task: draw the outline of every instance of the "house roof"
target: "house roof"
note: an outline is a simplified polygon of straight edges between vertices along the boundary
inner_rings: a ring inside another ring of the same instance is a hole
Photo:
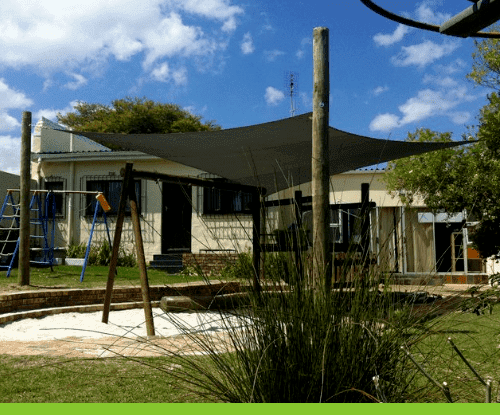
[[[215,131],[167,134],[116,134],[72,131],[76,134],[81,135],[100,143],[118,145],[124,149],[139,151],[165,159],[175,161],[228,179],[241,184],[265,187],[269,194],[292,186],[311,181],[312,133],[312,112],[281,120],[252,126]],[[410,142],[376,139],[349,133],[329,127],[329,173],[332,175],[405,157],[469,143],[468,141],[440,143]]]

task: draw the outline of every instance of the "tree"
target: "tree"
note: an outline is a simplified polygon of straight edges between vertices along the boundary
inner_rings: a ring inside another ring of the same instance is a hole
[[[434,152],[399,160],[389,164],[385,180],[390,191],[402,194],[402,201],[409,206],[419,196],[430,209],[451,212],[466,210],[470,219],[478,220],[479,224],[470,236],[474,246],[484,257],[494,256],[500,259],[500,95],[500,39],[486,39],[475,43],[472,71],[466,76],[477,85],[487,87],[495,90],[488,97],[488,103],[480,110],[479,123],[465,139],[478,141],[462,147]],[[439,133],[428,130],[420,129],[408,135],[408,141],[450,141],[452,136],[448,133]]]
[[[466,77],[478,85],[487,87],[496,90],[500,90],[500,39],[491,38],[480,41],[475,40],[475,50],[472,55],[473,61],[472,70]],[[500,31],[500,26],[492,26],[492,30]]]
[[[390,192],[400,196],[403,203],[410,207],[418,197],[434,212],[443,210],[450,213],[464,211],[468,213],[468,221],[478,221],[479,225],[470,235],[473,244],[483,257],[496,256],[500,250],[500,214],[500,161],[498,156],[488,148],[485,141],[480,141],[456,148],[447,149],[410,157],[389,163],[384,179]],[[451,141],[451,133],[439,133],[426,129],[419,129],[414,133],[408,133],[408,141]],[[468,136],[470,140],[475,138]]]
[[[196,116],[174,104],[154,102],[145,98],[127,98],[114,100],[111,106],[100,104],[92,104],[84,102],[80,102],[74,107],[75,111],[57,115],[58,122],[77,131],[135,134],[159,134],[215,130],[221,129],[212,121],[202,122],[200,116]]]

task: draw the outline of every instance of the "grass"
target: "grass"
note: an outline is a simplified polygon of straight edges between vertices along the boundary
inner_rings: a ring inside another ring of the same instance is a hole
[[[168,376],[170,368],[179,361],[171,357],[137,358],[133,360],[119,357],[95,359],[67,359],[39,356],[13,356],[1,355],[0,360],[0,402],[23,402],[27,403],[44,402],[142,402],[218,402],[216,397],[209,398],[201,396],[199,392],[189,390],[194,385],[188,385],[174,376]],[[498,366],[500,335],[500,305],[496,305],[491,315],[487,314],[479,316],[469,313],[455,312],[442,319],[428,323],[429,332],[426,337],[411,347],[411,352],[434,378],[440,382],[446,381],[449,385],[453,399],[457,402],[484,402],[484,388],[445,340],[450,337],[483,378],[493,378],[493,398],[495,399],[499,391],[500,371]],[[445,402],[444,395],[434,386],[429,384],[421,374],[417,373],[414,383],[416,387],[410,402]],[[217,368],[210,357],[188,356],[182,371],[194,375],[187,361],[192,362],[210,373],[216,372]],[[222,357],[235,364],[234,356],[227,355]]]
[[[118,357],[95,359],[76,359],[64,360],[55,357],[27,356],[17,357],[0,355],[0,402],[5,403],[117,403],[136,403],[209,402],[198,395],[188,391],[182,383],[174,379],[167,379],[160,371],[151,369],[148,364],[170,368],[171,364],[170,359],[162,357],[156,358],[138,358],[136,362]],[[196,359],[209,364],[206,358],[192,357]]]
[[[30,289],[63,288],[91,288],[106,287],[108,275],[108,266],[87,266],[83,282],[80,283],[81,267],[73,266],[60,265],[54,267],[54,272],[49,268],[30,268]],[[199,276],[177,275],[172,275],[160,270],[148,269],[148,279],[150,285],[159,285],[197,281],[201,280]],[[132,268],[126,267],[118,267],[114,282],[114,286],[140,286],[139,269],[136,267]],[[18,285],[18,269],[13,269],[10,277],[6,278],[6,271],[0,271],[0,290],[12,290],[21,289]],[[23,291],[27,288],[23,286]]]
[[[494,400],[499,391],[500,371],[497,367],[500,339],[500,305],[495,305],[490,313],[478,316],[472,313],[455,312],[413,327],[404,311],[398,310],[389,321],[383,311],[387,304],[362,287],[358,290],[359,296],[319,296],[299,284],[289,293],[281,286],[283,296],[254,297],[250,325],[241,324],[251,335],[250,340],[241,329],[230,331],[231,345],[237,349],[232,353],[214,353],[211,344],[200,345],[210,354],[204,357],[166,355],[158,358],[138,358],[68,359],[40,356],[0,356],[0,394],[2,402],[261,402],[375,401],[382,396],[373,387],[372,377],[375,373],[380,375],[383,392],[388,401],[407,402],[445,402],[443,394],[422,375],[400,350],[400,344],[407,344],[412,354],[439,383],[447,381],[455,402],[484,402],[484,388],[445,340],[450,337],[484,379],[491,378],[494,382]],[[31,289],[54,287],[105,287],[108,267],[88,266],[83,284],[79,282],[81,267],[56,266],[53,272],[49,269],[31,269]],[[200,276],[171,275],[155,270],[147,270],[151,285],[200,280]],[[119,268],[115,285],[139,285],[138,268]],[[10,278],[0,277],[0,289],[8,289],[17,282],[17,269]],[[179,365],[179,369],[171,371],[172,364]],[[384,330],[379,330],[381,321],[385,324]],[[246,310],[242,318],[247,319],[249,315]]]
[[[417,360],[432,377],[440,383],[447,382],[454,402],[485,402],[485,388],[477,378],[448,343],[447,339],[451,338],[458,349],[484,380],[491,379],[493,383],[493,402],[500,393],[500,368],[498,364],[500,353],[500,304],[496,304],[493,308],[492,314],[487,313],[480,315],[469,313],[455,312],[441,319],[430,327],[426,337],[411,348],[411,352]],[[418,402],[446,402],[443,395],[436,386],[428,385],[425,389],[425,393],[419,394]],[[417,383],[424,384],[424,376],[419,373]]]

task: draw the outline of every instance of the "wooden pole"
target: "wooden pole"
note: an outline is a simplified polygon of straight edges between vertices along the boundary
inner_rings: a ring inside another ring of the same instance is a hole
[[[132,173],[133,164],[127,162],[123,177],[118,213],[115,229],[114,239],[112,247],[112,254],[109,267],[107,285],[105,295],[103,310],[102,322],[107,324],[109,315],[111,300],[118,257],[122,231],[125,214],[126,205],[128,198],[128,191]]]
[[[295,245],[295,259],[297,267],[297,272],[298,282],[302,282],[303,278],[302,248],[304,244],[302,229],[302,191],[295,191],[294,197],[295,201],[295,220],[296,224]]]
[[[329,292],[331,288],[331,257],[329,235],[329,160],[328,139],[329,117],[329,32],[327,28],[319,27],[313,29],[313,54],[314,64],[312,142],[312,200],[313,230],[313,267],[312,271],[313,285],[318,285],[320,281],[324,281],[324,287]]]
[[[370,214],[369,195],[370,183],[362,183],[361,186],[361,235],[362,257],[362,278],[367,279],[369,275],[371,259],[370,256]]]
[[[149,287],[147,272],[145,258],[143,242],[140,225],[140,221],[137,204],[137,200],[135,192],[135,185],[132,179],[129,184],[129,197],[131,213],[131,218],[134,232],[138,265],[140,274],[142,296],[144,309],[147,332],[147,336],[155,336],[155,331],[150,298]]]
[[[20,205],[20,219],[18,269],[18,281],[20,286],[30,285],[30,211],[29,207],[30,203],[31,165],[31,128],[32,116],[31,112],[23,112],[22,117],[21,149],[20,166],[20,197],[19,201]]]
[[[261,207],[262,203],[260,194],[258,191],[254,190],[252,198],[252,211],[253,227],[252,242],[253,264],[254,272],[253,283],[253,287],[256,292],[260,292],[260,284],[259,279],[261,268],[263,265],[261,262],[261,254],[262,250],[260,238],[261,226]]]
[[[265,274],[266,252],[265,247],[267,242],[266,237],[266,211],[263,194],[259,194],[260,218],[260,236],[259,240],[260,248],[260,264],[259,262],[260,269],[259,280],[264,282],[265,278]]]

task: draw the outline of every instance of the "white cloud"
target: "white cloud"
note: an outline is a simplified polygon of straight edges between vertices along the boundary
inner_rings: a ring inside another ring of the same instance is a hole
[[[312,97],[307,93],[305,92],[300,92],[299,95],[300,98],[302,103],[303,108],[306,108],[306,111],[312,111],[313,103]]]
[[[276,60],[276,58],[285,54],[285,52],[278,50],[273,50],[271,51],[264,51],[264,53],[265,57],[268,62],[272,62]]]
[[[419,67],[424,67],[445,56],[447,56],[454,52],[460,45],[460,43],[456,41],[446,41],[441,44],[437,44],[429,40],[419,44],[406,47],[402,47],[402,51],[397,56],[393,56],[391,60],[395,66],[406,66],[415,65]]]
[[[0,170],[15,174],[19,174],[20,141],[21,142],[20,137],[13,137],[9,135],[5,136],[0,136]]]
[[[237,17],[244,13],[243,8],[231,4],[231,0],[144,0],[139,3],[129,0],[87,0],[83,3],[78,0],[67,0],[63,3],[54,1],[23,1],[21,6],[18,0],[1,0],[0,5],[0,65],[17,68],[32,66],[46,73],[61,70],[72,71],[97,65],[111,57],[124,62],[139,53],[144,53],[145,59],[144,66],[148,68],[161,58],[176,56],[187,57],[209,55],[223,49],[229,35],[238,26]],[[209,25],[206,33],[201,28]]]
[[[73,73],[68,74],[73,77],[74,79],[75,80],[64,85],[64,87],[71,90],[75,90],[87,84],[88,80],[83,76],[84,75]]]
[[[447,65],[436,65],[434,68],[438,74],[446,74],[450,75],[459,72],[463,71],[467,66],[467,64],[461,59],[459,58]]]
[[[187,106],[183,107],[184,110],[189,112],[190,114],[195,115],[203,114],[207,112],[208,108],[206,105],[203,106],[200,111],[198,111],[196,106],[194,105],[189,105],[191,106]]]
[[[265,97],[265,99],[268,105],[276,106],[277,105],[282,101],[284,100],[285,96],[285,94],[281,91],[273,87],[270,86],[266,88]]]
[[[431,116],[438,114],[442,114],[455,107],[461,103],[471,101],[475,99],[475,97],[468,95],[466,87],[460,87],[445,92],[426,89],[418,92],[417,96],[411,98],[404,104],[398,107],[399,109],[404,115],[401,120],[401,124],[407,124],[413,122],[420,121]]]
[[[302,39],[300,49],[296,52],[296,56],[298,59],[302,59],[304,57],[305,53],[305,48],[310,45],[312,44],[312,39],[308,37]]]
[[[152,70],[151,73],[152,78],[156,81],[163,82],[167,82],[170,78],[170,69],[168,63],[161,63],[163,64],[159,65]]]
[[[373,95],[377,96],[389,90],[389,87],[385,86],[379,86],[372,90]]]
[[[427,89],[419,91],[416,96],[409,99],[403,104],[398,107],[401,116],[389,113],[378,115],[374,118],[370,124],[371,131],[384,131],[388,129],[418,122],[436,115],[449,117],[451,121],[458,124],[463,124],[470,116],[468,112],[450,111],[461,104],[475,100],[475,96],[468,94],[466,86],[459,86],[452,89],[445,89],[437,90]]]
[[[454,79],[449,76],[442,77],[440,76],[435,76],[427,74],[423,78],[422,82],[425,84],[434,84],[441,87],[445,88],[449,88],[454,87],[458,85],[458,82]]]
[[[16,119],[5,112],[0,112],[0,131],[9,131],[13,129],[17,128],[21,126],[21,123]]]
[[[57,122],[57,114],[60,113],[64,115],[69,112],[74,111],[74,107],[78,104],[78,101],[72,101],[68,106],[63,109],[42,109],[36,112],[33,116],[33,122],[35,123],[43,117],[44,117],[52,121]]]
[[[465,124],[471,119],[471,115],[468,111],[464,111],[462,112],[458,112],[450,113],[449,116],[453,123],[458,124],[460,125]]]
[[[24,108],[32,105],[34,102],[23,93],[12,89],[8,86],[4,78],[0,78],[0,110],[3,110],[11,108],[19,108],[24,109]]]
[[[174,4],[181,9],[190,13],[205,17],[206,18],[215,19],[223,22],[222,31],[232,31],[237,27],[236,16],[244,13],[243,7],[235,6],[231,6],[229,0],[173,0],[170,4]]]
[[[399,122],[399,117],[394,114],[386,113],[384,114],[380,114],[375,117],[369,125],[369,129],[372,131],[389,131],[398,126]]]
[[[172,78],[175,84],[180,86],[181,85],[186,85],[188,80],[187,75],[187,69],[185,68],[180,68],[178,69],[173,71],[172,74]]]
[[[8,131],[20,127],[20,121],[8,114],[8,109],[20,109],[24,110],[33,104],[33,101],[22,92],[14,90],[6,83],[5,79],[0,78],[0,131]]]
[[[451,14],[435,12],[431,9],[431,6],[434,6],[436,2],[434,1],[423,1],[418,7],[416,11],[417,19],[418,21],[431,24],[440,25],[445,21],[450,19],[452,17]]]
[[[244,34],[243,39],[241,45],[241,49],[242,53],[246,55],[249,54],[253,53],[255,50],[255,46],[254,46],[252,37],[250,32],[248,32]]]
[[[385,34],[379,33],[374,36],[373,39],[377,46],[384,46],[386,47],[394,44],[402,40],[403,38],[411,29],[407,26],[400,23],[392,34]]]
[[[173,70],[170,69],[169,64],[165,62],[156,66],[151,72],[151,76],[153,80],[160,82],[168,82],[173,81],[177,85],[183,85],[187,84],[187,69],[183,67]]]

